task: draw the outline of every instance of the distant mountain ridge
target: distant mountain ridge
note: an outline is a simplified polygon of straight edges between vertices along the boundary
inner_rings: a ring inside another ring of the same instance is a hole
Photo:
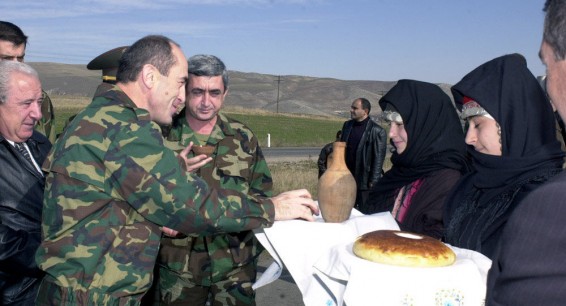
[[[226,105],[276,112],[326,116],[348,117],[350,104],[355,98],[362,97],[369,99],[372,104],[372,116],[380,113],[378,101],[389,89],[395,85],[396,81],[356,81],[288,75],[280,76],[265,74],[229,71],[230,82],[229,87],[229,93],[225,101]],[[44,90],[50,93],[66,95],[75,95],[91,97],[101,80],[101,72],[88,70],[85,65],[66,64],[37,62],[28,63],[38,71]],[[448,84],[437,84],[451,96]]]

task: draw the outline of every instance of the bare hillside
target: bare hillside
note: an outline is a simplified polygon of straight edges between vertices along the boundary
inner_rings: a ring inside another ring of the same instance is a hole
[[[372,102],[373,108],[372,115],[379,114],[378,100],[396,83],[392,81],[350,81],[327,78],[318,78],[302,76],[281,76],[253,73],[230,71],[230,90],[226,101],[227,105],[277,112],[315,115],[348,117],[349,106],[356,97],[365,97]],[[76,65],[34,62],[30,64],[38,71],[45,91],[53,93],[84,96],[91,97],[101,80],[101,71],[90,71],[83,65]],[[448,94],[450,85],[439,84]]]

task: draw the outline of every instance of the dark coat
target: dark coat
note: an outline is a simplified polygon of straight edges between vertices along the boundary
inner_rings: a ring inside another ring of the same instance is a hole
[[[431,173],[423,178],[422,184],[411,200],[411,206],[402,222],[398,222],[401,230],[418,233],[441,239],[444,231],[443,217],[445,201],[453,187],[458,181],[462,175],[460,171],[454,169],[446,168]],[[384,196],[385,200],[372,207],[375,210],[368,213],[388,211],[392,210],[398,193],[396,189]]]
[[[387,137],[384,129],[372,120],[370,119],[367,124],[364,132],[360,140],[356,154],[355,170],[353,174],[356,181],[358,190],[370,190],[370,185],[375,185],[382,176],[382,169],[386,151],[386,145]],[[355,120],[350,120],[345,122],[342,129],[341,141],[347,142]]]
[[[460,171],[447,168],[432,173],[423,179],[424,180],[418,191],[414,194],[411,207],[408,211],[403,221],[399,224],[401,229],[407,231],[425,234],[440,239],[444,232],[444,225],[443,221],[444,209],[444,205],[445,201],[453,187],[458,181],[462,175]]]
[[[499,241],[499,249],[493,261],[488,275],[486,305],[564,305],[566,301],[566,265],[564,258],[566,251],[566,228],[564,218],[566,214],[566,172],[556,176],[528,195],[517,207],[509,218]]]
[[[32,305],[43,274],[38,268],[35,261],[35,253],[40,243],[41,237],[41,216],[45,179],[33,167],[7,140],[0,136],[0,271],[0,305],[29,305],[30,298]],[[38,132],[34,131],[32,137],[26,142],[36,162],[41,166],[51,147],[49,140]]]
[[[320,178],[324,173],[327,169],[328,164],[328,158],[332,156],[331,155],[333,150],[333,142],[325,145],[321,150],[317,163],[319,172],[318,173],[318,178]]]

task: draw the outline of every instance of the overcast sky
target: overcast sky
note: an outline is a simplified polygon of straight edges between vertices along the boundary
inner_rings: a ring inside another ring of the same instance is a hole
[[[544,15],[542,9],[544,1],[522,0],[297,0],[29,0],[20,1],[5,0],[0,3],[1,19],[16,23],[29,37],[26,62],[53,62],[85,65],[93,58],[107,50],[118,46],[127,45],[148,34],[163,34],[178,42],[187,56],[202,53],[214,54],[222,59],[230,70],[278,75],[296,75],[354,80],[395,81],[402,78],[414,79],[436,83],[454,84],[475,67],[493,58],[509,53],[517,52],[524,55],[533,74],[538,75],[544,74],[544,68],[537,56],[541,39]]]

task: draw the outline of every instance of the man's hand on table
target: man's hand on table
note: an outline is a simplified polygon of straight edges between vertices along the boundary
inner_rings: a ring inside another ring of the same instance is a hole
[[[276,196],[271,198],[275,208],[275,221],[298,219],[303,219],[309,221],[314,221],[314,215],[318,215],[319,211],[318,207],[313,200],[309,192],[305,189],[298,190],[295,190],[284,192]]]
[[[277,221],[297,219],[303,219],[309,221],[314,221],[314,215],[319,215],[319,208],[312,199],[311,194],[305,189],[298,189],[300,190],[295,190],[284,192],[274,197],[270,198],[274,204],[275,212],[275,220]],[[180,235],[178,231],[165,227],[161,227],[162,232],[169,237],[176,237]]]

